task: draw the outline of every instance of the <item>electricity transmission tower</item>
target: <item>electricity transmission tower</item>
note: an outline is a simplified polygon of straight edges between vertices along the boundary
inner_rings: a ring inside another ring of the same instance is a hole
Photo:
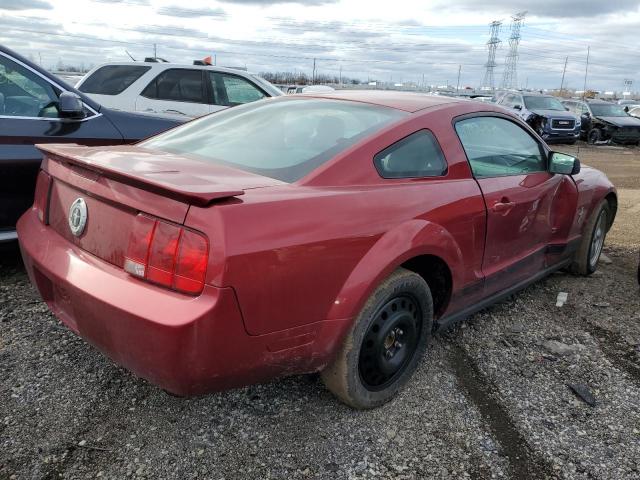
[[[484,78],[482,84],[482,88],[488,88],[492,90],[495,88],[494,75],[494,69],[496,65],[495,61],[496,51],[501,42],[498,36],[502,21],[494,21],[488,25],[491,27],[490,33],[490,37],[487,42],[488,54],[488,59],[485,65],[486,68]]]
[[[509,38],[509,52],[506,57],[503,75],[502,87],[508,89],[517,88],[517,71],[518,49],[519,42],[521,37],[520,32],[522,26],[527,12],[523,11],[516,14],[512,17],[511,29],[510,30],[511,34]]]

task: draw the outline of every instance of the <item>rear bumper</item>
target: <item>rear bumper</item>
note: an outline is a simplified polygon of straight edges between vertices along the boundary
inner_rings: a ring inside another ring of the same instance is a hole
[[[347,322],[342,321],[322,322],[262,336],[251,336],[246,333],[234,289],[207,286],[199,297],[190,297],[142,282],[128,275],[124,271],[81,250],[41,223],[32,209],[18,221],[18,233],[22,254],[30,279],[55,315],[68,327],[113,360],[136,374],[173,393],[186,396],[231,388],[258,382],[282,375],[317,370],[325,364]]]

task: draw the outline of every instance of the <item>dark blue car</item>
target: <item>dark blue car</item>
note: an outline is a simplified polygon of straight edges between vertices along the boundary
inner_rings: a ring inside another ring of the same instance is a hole
[[[7,48],[0,47],[0,242],[14,240],[16,236],[15,227],[17,218],[32,205],[36,178],[41,162],[41,155],[34,145],[40,143],[76,143],[88,145],[110,145],[135,142],[178,125],[184,120],[123,112],[107,109],[35,64]]]
[[[497,103],[507,108],[514,110],[516,114],[529,124],[547,143],[558,143],[573,144],[579,139],[581,130],[581,118],[572,113],[554,96],[521,92],[510,92],[501,97]]]

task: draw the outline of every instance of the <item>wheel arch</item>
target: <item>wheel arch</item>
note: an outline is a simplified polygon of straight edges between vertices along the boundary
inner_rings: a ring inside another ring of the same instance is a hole
[[[434,314],[435,319],[441,317],[448,305],[451,297],[453,281],[452,280],[452,273],[448,265],[443,259],[436,255],[428,254],[424,254],[411,258],[405,262],[400,266],[421,276],[429,286],[433,298]]]
[[[328,318],[333,319],[355,318],[359,313],[375,288],[398,268],[402,267],[415,272],[427,281],[431,289],[437,291],[437,302],[434,294],[434,311],[436,317],[446,309],[454,287],[459,282],[463,264],[462,252],[452,235],[439,224],[420,219],[412,219],[385,233],[361,259],[343,285],[330,310]]]
[[[611,191],[604,197],[608,204],[610,213],[611,213],[608,224],[607,230],[609,230],[613,224],[617,213],[618,205],[618,199],[616,193],[613,191]]]

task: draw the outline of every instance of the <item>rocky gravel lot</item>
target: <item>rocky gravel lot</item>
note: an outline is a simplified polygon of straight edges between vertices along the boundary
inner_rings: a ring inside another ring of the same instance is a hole
[[[0,479],[125,478],[287,479],[292,478],[350,479],[373,478],[636,479],[640,478],[640,294],[635,278],[640,237],[634,201],[640,182],[626,182],[621,192],[621,209],[605,250],[609,260],[590,279],[557,273],[512,298],[477,315],[448,332],[438,335],[410,386],[394,401],[374,411],[356,412],[335,401],[316,376],[301,376],[191,400],[172,397],[116,366],[57,322],[30,286],[14,246],[0,252]],[[625,180],[640,175],[640,151],[632,149],[583,148],[581,158]],[[558,292],[566,292],[569,300],[561,307],[555,307]]]

